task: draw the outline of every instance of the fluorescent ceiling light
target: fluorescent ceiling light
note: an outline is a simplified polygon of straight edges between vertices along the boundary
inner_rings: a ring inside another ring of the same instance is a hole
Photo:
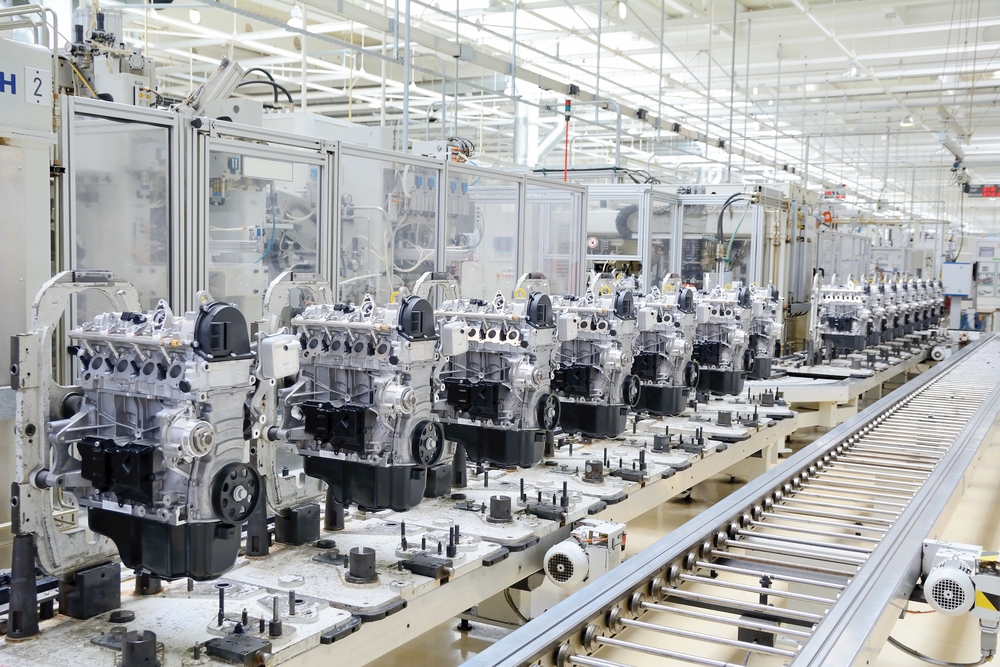
[[[294,5],[290,11],[290,17],[287,22],[290,27],[300,29],[303,27],[302,15],[302,11],[298,5]]]
[[[193,24],[198,25],[201,21],[201,15],[198,9],[189,9],[189,21]]]
[[[624,21],[627,16],[627,6],[625,2],[621,0],[619,0],[618,5],[618,12],[620,19]]]
[[[485,11],[493,13],[502,12],[506,9],[502,1],[503,0],[489,0],[488,6],[485,9]]]
[[[912,115],[908,115],[900,120],[899,127],[913,127],[915,124],[914,119]]]

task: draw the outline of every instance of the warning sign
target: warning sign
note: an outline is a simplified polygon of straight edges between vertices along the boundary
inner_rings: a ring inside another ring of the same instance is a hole
[[[588,247],[594,249],[592,248],[597,248],[598,244],[598,239],[595,237],[588,237],[587,242]]]

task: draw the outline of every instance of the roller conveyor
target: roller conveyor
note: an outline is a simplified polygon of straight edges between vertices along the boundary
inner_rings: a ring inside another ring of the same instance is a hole
[[[919,578],[922,540],[938,536],[980,455],[982,445],[989,444],[1000,405],[1000,339],[990,338],[971,346],[875,404],[774,469],[466,663],[466,667],[539,665],[624,667],[655,660],[660,664],[723,666],[735,665],[864,665],[875,659]]]

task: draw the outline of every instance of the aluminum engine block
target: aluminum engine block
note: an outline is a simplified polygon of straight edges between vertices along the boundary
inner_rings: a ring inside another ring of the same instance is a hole
[[[681,415],[685,409],[689,392],[698,385],[699,366],[692,358],[696,325],[695,316],[695,290],[690,287],[681,287],[679,282],[666,284],[664,292],[654,286],[650,294],[637,298],[637,325],[638,331],[632,373],[639,378],[641,387],[635,412],[647,412],[654,415]]]
[[[442,460],[445,449],[444,431],[432,409],[432,379],[437,359],[438,335],[432,308],[425,299],[402,293],[398,302],[379,307],[368,295],[360,305],[336,304],[313,304],[291,320],[302,346],[298,377],[279,390],[277,425],[270,437],[293,443],[304,458],[305,474],[325,480],[338,504],[356,503],[367,509],[406,510],[418,504],[424,495],[428,468]]]
[[[741,394],[747,372],[753,368],[755,351],[750,348],[750,338],[748,330],[751,318],[752,293],[750,288],[736,283],[731,286],[717,286],[707,293],[701,291],[696,298],[696,327],[693,358],[700,364],[698,390],[715,394]]]
[[[436,409],[445,425],[446,437],[463,445],[470,460],[503,466],[531,467],[541,460],[546,442],[560,421],[560,402],[550,389],[553,355],[559,343],[555,316],[550,296],[529,286],[514,290],[515,298],[508,300],[499,291],[493,300],[454,298],[444,299],[435,311],[442,339],[442,363],[438,371],[439,391]]]
[[[245,318],[238,310],[201,292],[201,309],[176,316],[162,300],[154,311],[124,310],[101,313],[68,332],[76,369],[76,388],[50,384],[42,401],[29,380],[33,371],[41,378],[52,377],[45,365],[22,363],[18,370],[25,383],[18,388],[19,467],[34,488],[58,490],[52,505],[80,505],[91,530],[113,541],[125,566],[166,579],[185,577],[201,580],[216,578],[233,566],[240,546],[240,525],[252,513],[259,499],[260,478],[247,461],[247,445],[244,435],[244,406],[252,390],[253,360]],[[104,285],[92,275],[64,273],[45,285],[36,302],[48,302],[52,314],[76,292],[115,284],[109,275]],[[39,560],[49,573],[61,573],[100,558],[100,548],[83,548],[84,555],[66,553],[61,539],[41,539]],[[16,338],[24,362],[46,355],[42,348],[34,347],[51,329],[36,327],[33,333]],[[25,506],[21,521],[28,521],[33,510]],[[125,296],[122,305],[133,307],[139,302]]]
[[[632,372],[636,339],[638,334],[634,296],[630,289],[613,286],[609,281],[597,281],[584,297],[564,296],[552,300],[560,327],[570,328],[575,317],[577,333],[576,337],[567,336],[561,341],[556,360],[557,365],[551,386],[560,398],[561,406],[560,425],[566,433],[595,437],[616,437],[624,431],[629,410],[636,406],[640,393],[640,381]]]
[[[772,285],[762,289],[751,285],[749,289],[751,301],[748,328],[748,348],[752,354],[752,365],[747,368],[747,377],[752,380],[769,379],[771,375],[771,367],[773,359],[780,356],[780,350],[783,331],[781,301],[777,288]]]

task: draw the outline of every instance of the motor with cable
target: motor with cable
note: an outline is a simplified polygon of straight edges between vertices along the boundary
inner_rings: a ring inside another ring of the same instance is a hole
[[[891,636],[887,639],[889,643],[910,656],[927,663],[944,667],[975,667],[991,661],[996,656],[998,635],[1000,631],[1000,553],[985,551],[979,546],[931,540],[924,540],[921,551],[921,580],[911,598],[927,602],[935,612],[945,616],[958,616],[969,614],[979,621],[981,658],[975,662],[960,663],[935,659],[903,644]]]
[[[569,538],[552,546],[546,553],[543,559],[543,569],[547,579],[568,595],[590,581],[594,581],[621,563],[625,540],[625,524],[613,522],[586,519],[574,530]]]

